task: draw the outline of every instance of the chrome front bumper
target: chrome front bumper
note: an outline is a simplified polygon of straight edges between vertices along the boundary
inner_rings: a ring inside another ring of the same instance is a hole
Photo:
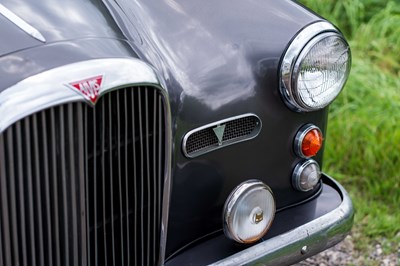
[[[252,264],[265,265],[289,265],[295,263],[320,252],[336,244],[345,238],[350,231],[353,223],[354,211],[352,203],[346,190],[337,182],[329,177],[325,176],[330,182],[336,186],[342,197],[342,202],[337,208],[322,216],[290,231],[276,236],[221,260],[210,265],[219,265],[219,266]]]

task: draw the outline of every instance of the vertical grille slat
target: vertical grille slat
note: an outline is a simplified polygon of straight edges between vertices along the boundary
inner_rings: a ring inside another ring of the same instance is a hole
[[[79,249],[81,258],[80,263],[81,265],[85,265],[87,260],[87,250],[81,247],[87,247],[87,237],[86,226],[87,218],[86,220],[87,213],[89,208],[86,209],[85,202],[85,197],[86,193],[85,186],[86,185],[85,178],[85,166],[84,162],[85,158],[85,147],[84,140],[85,138],[83,128],[84,127],[83,116],[84,112],[81,104],[78,104],[76,110],[77,110],[76,114],[77,116],[76,120],[78,121],[77,130],[77,134],[78,142],[77,140],[78,154],[78,169],[77,173],[79,186],[79,205],[80,212],[78,212],[80,225],[80,228],[78,228],[80,237],[79,241],[80,249]]]
[[[25,156],[26,173],[25,174],[27,182],[28,200],[28,213],[29,236],[30,240],[29,241],[30,247],[29,252],[30,250],[30,261],[32,265],[36,265],[36,253],[35,232],[34,211],[34,207],[32,178],[31,157],[30,131],[30,119],[25,117],[24,124],[24,143],[26,151]]]
[[[157,198],[158,194],[157,187],[157,170],[156,166],[157,166],[156,158],[157,158],[156,146],[157,134],[156,136],[157,128],[156,129],[157,121],[157,96],[154,92],[152,101],[153,107],[153,126],[152,130],[153,134],[152,143],[152,170],[153,168],[152,176],[152,180],[153,184],[152,188],[153,194],[153,202],[152,206],[156,205],[157,203]],[[152,250],[156,250],[156,245],[157,225],[156,220],[157,222],[157,211],[154,207],[152,220],[154,221],[152,225],[153,226],[152,231],[153,236],[152,239],[152,243],[153,245]],[[155,261],[153,261],[154,265]]]
[[[140,173],[142,173],[142,177],[144,174],[144,154],[143,133],[142,116],[143,118],[141,103],[142,102],[141,95],[141,91],[140,89],[138,93],[139,121],[139,132],[140,154]],[[145,244],[143,240],[144,240],[144,210],[143,206],[140,206],[140,228],[141,228],[140,232],[141,240],[140,244],[141,248],[141,257],[140,255],[141,261],[140,265],[144,265],[144,250]],[[144,203],[144,184],[143,179],[140,179],[140,202]]]
[[[105,179],[106,181],[105,172],[105,158],[106,154],[105,149],[105,143],[106,139],[105,130],[105,106],[101,104],[102,119],[103,117],[102,123],[101,130],[102,128],[102,133],[100,137],[101,139],[102,150],[101,151],[101,164],[102,170],[101,168],[102,186],[102,215],[103,221],[102,219],[103,239],[103,246],[104,250],[99,252],[104,254],[104,261],[105,265],[108,265],[107,254],[107,241],[106,220],[106,193],[105,195],[106,188]]]
[[[45,216],[45,225],[44,227],[46,231],[46,250],[51,251],[52,249],[52,228],[53,226],[51,220],[51,210],[50,203],[51,205],[50,194],[50,181],[49,168],[48,157],[49,159],[48,150],[48,145],[47,143],[48,139],[47,130],[46,113],[42,111],[41,116],[41,127],[40,131],[41,135],[42,150],[41,159],[43,162],[43,166],[44,192],[44,202],[43,204],[46,215]],[[53,264],[53,252],[47,252],[46,251],[47,258],[47,265]]]
[[[118,265],[124,265],[124,246],[123,239],[124,241],[123,232],[123,205],[122,196],[123,198],[122,191],[122,168],[121,139],[121,128],[122,124],[121,122],[120,105],[121,105],[119,96],[120,92],[117,92],[116,95],[117,99],[116,101],[118,106],[116,107],[117,117],[117,152],[118,174],[118,185],[119,205],[119,225],[120,233],[119,237],[120,239],[119,244],[120,256],[118,256],[119,261]]]
[[[53,107],[50,111],[50,144],[51,150],[50,148],[51,156],[50,154],[51,167],[50,171],[52,175],[51,181],[51,185],[50,185],[52,189],[51,193],[51,197],[52,223],[54,227],[54,237],[52,241],[52,244],[55,250],[55,265],[61,265],[61,241],[59,221],[59,213],[60,215],[59,206],[58,185],[57,181],[58,177],[57,170],[57,147],[56,142],[57,144],[56,131],[56,115]]]
[[[4,215],[3,212],[3,200],[1,196],[3,193],[1,187],[3,187],[3,178],[5,179],[4,167],[0,167],[0,215],[0,265],[4,265],[3,245],[2,243],[6,241],[3,240],[3,236],[2,229],[3,231],[2,224],[3,224],[2,220]],[[4,146],[3,141],[3,137],[0,133],[0,165],[4,165],[5,163]]]
[[[77,166],[74,161],[74,156],[76,156],[76,140],[74,134],[73,112],[73,108],[72,104],[68,104],[67,109],[67,137],[69,145],[68,158],[69,167],[67,167],[67,171],[69,174],[70,187],[69,188],[68,195],[65,196],[67,200],[71,199],[71,203],[72,207],[70,214],[72,219],[72,241],[71,245],[73,265],[78,265],[78,221],[77,212],[73,210],[79,210],[77,205],[77,201],[76,197],[71,196],[80,192],[76,191],[76,168]]]
[[[166,129],[163,96],[157,88],[143,86],[122,88],[104,94],[93,107],[81,102],[66,103],[43,110],[29,116],[14,124],[0,134],[0,265],[153,265],[157,263],[160,253],[163,186],[164,182],[164,163],[166,152],[164,142]]]
[[[18,173],[17,174],[18,190],[17,195],[19,195],[18,204],[19,214],[19,218],[20,242],[21,247],[20,247],[22,255],[22,261],[23,265],[27,265],[27,244],[26,246],[27,240],[26,232],[25,213],[25,199],[24,195],[25,195],[24,189],[23,160],[22,137],[21,126],[21,122],[17,122],[15,126],[16,128],[16,132],[17,164],[17,169]]]
[[[114,221],[114,201],[113,184],[114,180],[113,165],[114,160],[113,159],[113,135],[114,137],[113,130],[114,128],[113,123],[113,119],[112,110],[113,110],[111,94],[109,94],[106,96],[108,99],[108,115],[109,121],[108,119],[109,125],[108,123],[109,133],[109,145],[108,149],[109,157],[109,174],[110,182],[109,180],[110,198],[110,211],[111,233],[111,249],[112,265],[116,266],[115,265],[115,235],[114,230],[115,232]]]
[[[97,199],[97,191],[98,187],[97,178],[94,178],[93,181],[94,185],[93,186],[93,210],[94,216],[92,224],[94,224],[93,232],[94,238],[94,253],[95,265],[98,265],[98,238],[97,221],[98,217],[97,206],[98,206]],[[96,112],[94,109],[93,113],[93,117],[92,121],[94,125],[93,126],[93,155],[94,153],[93,160],[93,176],[97,177],[97,136],[96,138],[97,134]],[[88,205],[90,205],[89,202],[88,200]],[[86,135],[88,134],[86,131]]]
[[[66,141],[65,132],[64,110],[64,106],[60,106],[59,110],[59,134],[60,140],[59,138],[60,152],[60,167],[61,167],[60,171],[61,181],[60,179],[61,186],[61,190],[62,212],[63,210],[62,216],[63,222],[69,225],[62,227],[62,234],[63,232],[62,238],[64,241],[60,244],[64,246],[63,247],[63,256],[65,260],[66,265],[69,265],[70,254],[68,253],[70,247],[69,244],[70,234],[69,236],[70,227],[68,217],[68,207],[67,191],[66,156],[66,150],[65,145]]]
[[[131,131],[133,148],[132,147],[134,171],[133,172],[133,195],[134,215],[134,222],[133,229],[134,227],[133,238],[133,247],[135,247],[138,245],[138,238],[137,240],[138,232],[138,209],[137,205],[138,199],[138,194],[137,187],[138,189],[137,181],[136,168],[137,170],[136,149],[136,130],[135,123],[136,113],[137,113],[135,109],[135,95],[132,91],[131,93],[131,97],[132,115],[132,133]],[[134,248],[134,251],[135,265],[137,265],[138,255],[138,249]],[[138,94],[141,91],[139,90]]]
[[[90,199],[89,188],[90,184],[89,183],[89,179],[85,177],[85,191],[86,195],[89,200],[86,200],[86,229],[85,227],[86,233],[86,240],[88,244],[87,247],[87,259],[88,265],[91,265],[91,254],[93,247],[91,247],[90,242],[90,225],[91,223],[90,216],[93,208],[91,207],[89,203]],[[88,107],[84,105],[83,110],[84,115],[83,119],[84,127],[83,131],[84,145],[84,154],[85,164],[84,166],[85,176],[89,176],[89,163],[87,159],[89,156],[89,149],[88,128],[88,123],[85,123],[85,121],[88,121]],[[96,150],[94,148],[94,154],[96,154]],[[94,230],[95,235],[96,234],[96,230]]]
[[[36,205],[36,209],[35,211],[37,224],[35,225],[38,235],[36,238],[39,242],[37,246],[39,251],[39,265],[44,265],[44,240],[42,214],[42,202],[41,198],[42,194],[41,189],[41,178],[42,178],[40,170],[39,153],[38,127],[37,114],[32,116],[33,146],[33,150],[34,166],[33,164],[34,172],[34,192],[36,195],[36,199],[35,201]]]
[[[72,115],[72,111],[71,104],[67,104],[65,112],[66,117],[66,121],[65,135],[67,146],[68,147],[65,151],[66,160],[66,164],[64,169],[65,173],[65,203],[71,202],[71,206],[67,206],[66,211],[67,209],[68,216],[71,216],[71,222],[70,227],[71,231],[69,239],[69,251],[71,255],[71,258],[73,265],[77,265],[77,236],[76,213],[71,210],[76,209],[76,202],[75,197],[69,197],[72,195],[75,183],[75,171],[73,163],[73,157],[75,153],[74,136],[73,132]]]
[[[1,214],[2,236],[3,238],[1,239],[4,244],[2,244],[4,251],[4,259],[6,265],[12,265],[11,244],[10,228],[9,221],[8,199],[7,186],[6,171],[5,167],[0,167],[0,172],[1,206]],[[0,135],[0,162],[2,166],[5,166],[6,164],[5,148],[3,135]]]
[[[130,255],[129,257],[130,249],[130,239],[129,234],[130,236],[129,227],[129,197],[128,190],[129,192],[128,173],[128,149],[125,148],[124,151],[124,166],[125,188],[125,204],[126,210],[125,208],[126,226],[126,247],[127,261],[127,265],[130,265]],[[124,92],[124,111],[125,117],[124,123],[125,127],[124,140],[124,146],[128,148],[128,112],[127,103],[128,95],[125,89]]]
[[[158,193],[158,205],[162,205],[162,195],[163,179],[162,172],[163,174],[162,167],[162,161],[163,151],[162,147],[164,146],[163,142],[162,125],[163,121],[162,104],[162,99],[159,95],[158,103],[159,101],[158,118],[158,168],[157,166],[158,172],[158,187],[157,185]],[[158,222],[157,227],[160,228],[161,226],[162,213],[162,209],[160,207],[158,210],[158,215],[157,220]]]
[[[146,147],[146,158],[147,188],[147,206],[151,206],[150,197],[151,199],[151,186],[150,165],[150,157],[149,159],[150,152],[149,139],[151,135],[149,131],[149,100],[148,91],[146,87],[145,89],[145,125]],[[149,261],[147,261],[147,264],[150,264],[150,259],[151,259],[150,252],[150,241],[147,241],[147,253],[146,257]],[[150,223],[147,223],[147,229],[146,227],[147,235],[147,239],[150,239],[151,225]],[[150,217],[151,215],[151,208],[147,208],[147,221],[151,221]]]
[[[10,158],[8,166],[9,172],[8,171],[9,180],[8,189],[9,209],[11,216],[11,238],[13,249],[13,260],[15,264],[19,263],[18,235],[17,224],[17,217],[16,200],[15,198],[16,194],[15,185],[15,181],[14,156],[13,149],[8,149],[7,157]],[[7,142],[9,147],[12,147],[13,143],[13,130],[9,130],[7,133]]]
[[[2,232],[2,228],[1,215],[0,217],[0,265],[4,265],[3,254],[3,246],[2,241],[3,243]],[[0,157],[1,159],[1,154]],[[1,145],[0,147],[1,149]]]

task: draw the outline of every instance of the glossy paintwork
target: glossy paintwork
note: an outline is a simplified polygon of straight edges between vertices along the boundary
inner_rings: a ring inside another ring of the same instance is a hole
[[[173,117],[176,126],[175,139],[175,147],[179,147],[185,133],[195,128],[226,118],[250,112],[260,115],[263,125],[263,129],[259,136],[253,140],[228,147],[194,159],[186,159],[179,148],[174,150],[175,163],[173,172],[167,255],[198,238],[221,228],[222,207],[231,190],[245,180],[253,178],[260,179],[273,188],[279,209],[309,197],[314,192],[304,193],[296,192],[291,188],[290,179],[294,166],[300,161],[293,153],[292,142],[297,131],[303,124],[311,122],[325,130],[326,110],[308,114],[293,113],[283,104],[279,92],[279,76],[278,71],[281,57],[289,42],[300,29],[319,18],[289,1],[252,1],[244,3],[240,1],[224,1],[206,5],[197,1],[148,1],[137,4],[133,1],[117,0],[120,5],[140,33],[142,45],[138,47],[139,56],[154,65],[165,79],[170,95]]]
[[[32,1],[10,0],[5,0],[1,3],[7,8],[39,31],[45,38],[47,43],[85,38],[95,37],[114,38],[118,39],[124,37],[118,30],[111,16],[109,16],[106,7],[99,1],[81,1],[71,0],[60,2],[55,2],[50,0]],[[1,17],[0,37],[2,41],[0,47],[0,55],[1,55],[35,46],[43,44],[31,37],[10,22],[4,23],[5,18]]]
[[[0,14],[0,34],[1,38],[0,47],[0,73],[1,79],[0,92],[19,81],[30,76],[55,67],[88,59],[114,57],[137,57],[131,46],[125,39],[123,35],[106,6],[100,1],[87,1],[71,0],[58,3],[49,0],[33,1],[5,0],[1,3],[11,11],[38,30],[47,39],[45,44],[28,35]]]
[[[30,36],[21,30],[4,16],[0,15],[0,34],[1,38],[0,47],[0,55],[2,55],[20,50],[28,48],[32,46],[39,45],[42,43],[37,40],[35,40]]]
[[[88,38],[71,41],[51,43],[20,51],[6,56],[0,57],[0,75],[1,79],[0,88],[0,92],[5,89],[28,77],[56,67],[81,61],[99,58],[128,57],[136,57],[136,55],[132,50],[131,45],[125,41],[112,39],[103,39]],[[65,82],[60,79],[60,83]]]
[[[291,185],[291,174],[296,164],[301,160],[293,152],[293,141],[298,128],[307,123],[314,123],[325,133],[327,109],[309,113],[297,113],[289,110],[283,102],[279,93],[279,66],[282,55],[291,40],[299,30],[320,18],[291,1],[254,1],[225,0],[207,3],[200,1],[150,0],[136,1],[127,0],[107,1],[83,1],[73,0],[57,3],[53,1],[26,1],[4,0],[3,4],[40,31],[48,42],[44,44],[30,37],[10,23],[0,23],[0,33],[12,36],[0,44],[0,61],[1,91],[27,77],[58,66],[92,58],[123,57],[138,57],[154,66],[169,93],[172,114],[173,138],[172,188],[168,237],[167,255],[204,236],[222,228],[222,208],[226,198],[234,187],[248,179],[260,179],[273,189],[277,203],[277,208],[281,209],[310,197],[315,191],[304,193],[295,191]],[[185,158],[180,148],[183,135],[193,129],[223,119],[239,115],[254,112],[262,121],[264,127],[257,138],[192,159]],[[316,160],[321,161],[322,150]]]

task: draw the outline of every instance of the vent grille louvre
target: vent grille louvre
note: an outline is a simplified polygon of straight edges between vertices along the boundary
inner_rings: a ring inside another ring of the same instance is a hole
[[[183,151],[187,157],[195,157],[220,148],[226,146],[256,137],[261,129],[261,121],[256,115],[248,114],[219,121],[193,130],[185,135],[183,145]],[[222,126],[225,125],[224,134],[223,133],[222,143],[219,143],[218,138],[213,129],[218,126]]]
[[[114,265],[153,265],[158,262],[161,227],[162,201],[165,154],[165,118],[163,96],[155,87],[137,87],[116,90],[104,95],[93,108],[82,102],[66,104],[50,108],[32,115],[12,125],[0,135],[0,265]]]

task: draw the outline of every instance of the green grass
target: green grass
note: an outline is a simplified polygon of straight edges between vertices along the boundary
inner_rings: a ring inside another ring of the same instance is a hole
[[[351,194],[356,209],[355,224],[353,230],[356,248],[367,257],[369,247],[376,242],[382,242],[385,252],[396,252],[400,247],[400,58],[400,1],[364,0],[345,0],[341,1],[323,0],[301,0],[302,3],[329,20],[341,29],[349,41],[353,55],[353,62],[350,77],[343,92],[331,106],[324,158],[324,171],[337,178]]]

